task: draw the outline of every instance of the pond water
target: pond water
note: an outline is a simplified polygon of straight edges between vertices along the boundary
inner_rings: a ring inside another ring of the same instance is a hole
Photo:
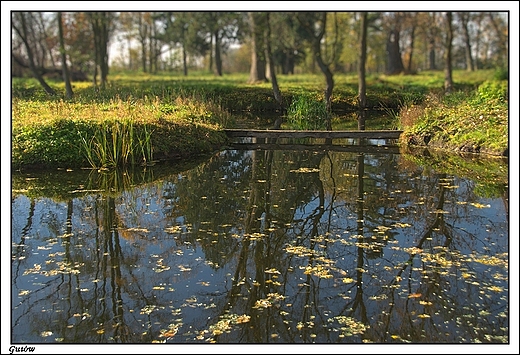
[[[320,145],[313,148],[299,142],[272,150],[257,144],[231,148],[187,165],[162,165],[142,170],[119,172],[88,171],[12,172],[11,342],[19,344],[42,343],[223,343],[227,344],[276,343],[366,344],[411,343],[449,344],[509,342],[509,236],[507,162],[470,162],[484,171],[480,175],[451,167],[429,166],[400,153],[395,147],[378,144],[367,147],[340,144],[333,147]]]

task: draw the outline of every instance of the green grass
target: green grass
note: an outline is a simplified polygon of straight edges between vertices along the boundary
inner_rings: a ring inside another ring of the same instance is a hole
[[[482,83],[474,90],[467,92],[459,91],[449,95],[430,94],[425,101],[417,105],[411,104],[403,108],[399,114],[404,131],[401,141],[407,144],[426,145],[457,151],[503,155],[508,155],[508,101],[507,80],[490,80]]]
[[[273,96],[270,83],[247,85],[248,74],[230,74],[219,77],[203,72],[192,72],[186,77],[179,74],[163,73],[155,75],[139,72],[112,72],[107,87],[101,90],[86,82],[73,82],[74,98],[66,101],[63,82],[48,80],[49,85],[60,94],[49,98],[34,79],[12,78],[12,162],[14,167],[31,166],[72,166],[111,167],[129,164],[147,164],[154,160],[179,158],[208,153],[224,145],[227,140],[221,129],[244,126],[239,117],[259,115],[279,114],[279,106]],[[424,137],[442,132],[456,144],[475,144],[490,150],[503,150],[507,142],[507,101],[493,96],[501,93],[492,80],[499,74],[493,70],[482,70],[477,72],[455,71],[453,76],[456,84],[454,94],[441,100],[432,101],[432,97],[440,97],[443,84],[443,72],[422,72],[416,75],[368,75],[367,80],[367,108],[387,113],[386,118],[367,119],[367,129],[404,128],[410,132],[409,137]],[[294,117],[315,116],[323,99],[325,84],[323,76],[319,74],[278,75],[279,84],[286,107]],[[334,130],[340,127],[356,129],[357,123],[351,114],[357,110],[357,76],[353,74],[336,74],[332,102]],[[406,124],[407,111],[412,111],[408,118],[413,117],[413,124]],[[472,127],[471,131],[454,129]]]
[[[89,103],[79,94],[77,101],[51,100],[32,100],[12,98],[12,162],[14,167],[29,166],[88,166],[98,168],[107,168],[135,164],[148,164],[157,159],[167,159],[207,153],[218,148],[226,142],[226,138],[222,131],[220,122],[226,122],[230,117],[229,113],[208,101],[201,101],[196,97],[178,97],[172,102],[166,103],[157,97],[151,99],[147,97],[138,99],[129,96],[124,102],[120,98]]]
[[[303,92],[298,95],[295,98],[291,103],[287,111],[287,125],[289,129],[312,130],[322,130],[326,129],[326,120],[329,114],[327,111],[326,106],[324,101],[309,93]]]

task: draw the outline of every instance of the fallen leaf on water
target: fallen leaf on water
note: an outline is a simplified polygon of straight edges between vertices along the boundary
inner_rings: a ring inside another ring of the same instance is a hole
[[[242,315],[237,317],[236,322],[238,324],[245,323],[249,322],[251,317],[247,315]]]
[[[314,168],[310,168],[302,167],[302,168],[290,170],[290,172],[301,173],[310,173],[319,172],[320,170],[321,169]]]
[[[469,203],[473,206],[477,208],[487,208],[492,207],[488,204],[486,205],[479,203]]]

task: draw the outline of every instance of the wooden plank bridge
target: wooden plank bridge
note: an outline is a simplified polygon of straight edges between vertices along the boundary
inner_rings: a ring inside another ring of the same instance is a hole
[[[224,132],[231,138],[245,137],[268,138],[327,138],[331,139],[336,138],[357,138],[380,139],[398,139],[402,132],[401,130],[339,130],[335,131],[313,130],[273,130],[243,129],[225,129]]]
[[[326,151],[348,152],[357,153],[381,153],[400,154],[399,146],[395,145],[391,146],[385,145],[337,145],[331,144],[327,145],[323,144],[294,144],[262,143],[232,143],[227,146],[231,149],[242,150],[272,150],[270,149],[279,150],[302,151],[315,151],[313,152]]]
[[[349,130],[335,131],[313,130],[274,130],[266,129],[262,130],[254,129],[224,129],[227,136],[231,138],[251,138],[252,140],[248,142],[232,142],[229,148],[236,149],[254,150],[261,149],[311,150],[314,151],[320,151],[324,150],[331,151],[356,152],[385,153],[399,154],[399,148],[395,145],[366,144],[366,142],[359,144],[338,145],[329,143],[302,144],[297,142],[280,142],[276,138],[322,138],[326,139],[349,138],[380,139],[398,139],[402,132],[399,130]]]

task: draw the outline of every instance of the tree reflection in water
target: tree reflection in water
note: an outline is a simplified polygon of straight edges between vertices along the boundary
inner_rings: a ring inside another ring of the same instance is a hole
[[[475,181],[409,163],[400,155],[326,150],[226,150],[192,168],[150,178],[136,185],[117,178],[119,188],[101,188],[91,181],[53,198],[19,193],[12,195],[12,226],[12,342],[17,343],[156,343],[461,343],[480,342],[499,343],[508,342],[508,225],[501,193],[494,197],[476,195]],[[26,182],[16,182],[16,189],[22,191]]]

